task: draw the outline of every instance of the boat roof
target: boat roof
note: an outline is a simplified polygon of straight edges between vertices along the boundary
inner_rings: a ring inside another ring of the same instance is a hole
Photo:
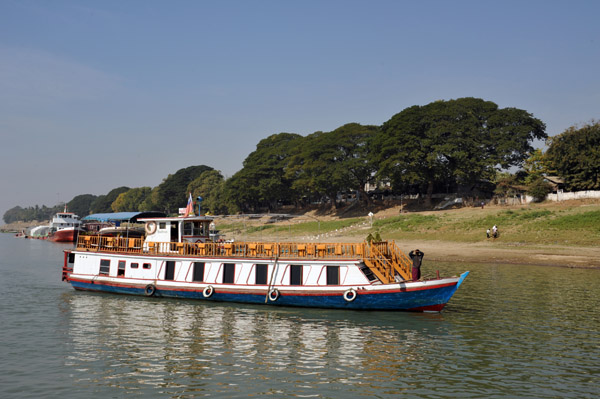
[[[192,216],[186,217],[182,216],[176,217],[178,216],[174,216],[172,217],[155,217],[139,219],[138,220],[143,222],[154,221],[209,221],[213,221],[215,217],[207,216]]]
[[[99,213],[88,215],[81,219],[85,221],[98,221],[102,222],[121,221],[125,221],[134,222],[142,218],[164,217],[166,213],[153,211],[149,211],[147,212],[127,212],[105,213]]]

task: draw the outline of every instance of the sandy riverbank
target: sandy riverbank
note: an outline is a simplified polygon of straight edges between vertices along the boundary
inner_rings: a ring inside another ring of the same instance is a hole
[[[478,243],[463,243],[443,241],[401,241],[396,244],[405,252],[417,248],[424,252],[427,260],[433,262],[437,261],[506,264],[521,264],[578,268],[595,268],[600,269],[600,247],[576,247],[545,245],[541,246],[519,245],[490,240]]]

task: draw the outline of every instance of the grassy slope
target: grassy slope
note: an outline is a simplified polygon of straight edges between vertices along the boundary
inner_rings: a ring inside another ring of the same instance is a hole
[[[382,238],[400,240],[437,240],[461,242],[478,242],[484,238],[486,229],[496,224],[501,234],[501,241],[528,244],[551,244],[583,246],[592,246],[600,244],[600,201],[569,201],[557,204],[553,203],[537,204],[519,207],[488,206],[484,209],[478,208],[463,208],[454,210],[398,214],[397,210],[392,209],[376,214],[372,229],[368,217],[343,219],[329,218],[320,222],[297,219],[291,221],[262,225],[239,222],[226,222],[219,224],[219,228],[228,235],[242,235],[247,239],[257,238],[278,237],[283,240],[291,239],[296,240],[315,239],[328,233],[332,235],[350,237],[355,240],[362,240],[370,233],[379,232]]]

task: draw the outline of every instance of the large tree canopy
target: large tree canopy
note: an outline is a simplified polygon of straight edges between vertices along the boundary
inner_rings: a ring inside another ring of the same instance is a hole
[[[329,133],[318,132],[311,134],[303,140],[302,145],[298,147],[290,161],[287,175],[293,182],[293,187],[297,191],[306,195],[323,194],[328,196],[335,205],[336,193],[348,190],[356,190],[364,193],[364,186],[371,178],[375,170],[367,158],[370,141],[379,129],[375,126],[363,126],[357,123],[349,123]]]
[[[130,212],[141,211],[140,206],[144,201],[151,193],[151,187],[141,187],[139,188],[133,188],[127,191],[120,194],[111,205],[112,210],[115,212]]]
[[[187,191],[192,193],[192,196],[195,201],[198,197],[202,197],[201,211],[202,213],[211,212],[214,214],[224,213],[222,212],[227,209],[223,205],[221,196],[223,189],[224,179],[220,172],[216,170],[211,170],[203,173],[189,184],[187,188]]]
[[[90,194],[82,194],[84,195],[79,195],[75,197],[67,203],[68,210],[82,217],[89,215],[92,203],[96,200],[97,196]]]
[[[426,185],[429,200],[433,191],[434,184],[451,182],[459,184],[468,184],[484,178],[490,179],[498,167],[507,168],[521,164],[533,149],[532,144],[533,139],[546,139],[545,124],[525,111],[514,108],[499,109],[495,103],[474,98],[462,98],[454,100],[437,101],[424,106],[413,106],[402,111],[383,124],[381,132],[375,140],[371,157],[379,166],[379,176],[390,178],[398,185],[405,183]]]
[[[120,194],[126,192],[131,188],[124,186],[113,189],[106,195],[100,195],[91,203],[90,208],[90,213],[108,213],[112,212],[111,205],[117,198]]]
[[[148,207],[152,206],[155,210],[159,210],[168,213],[177,212],[178,209],[186,206],[189,193],[187,190],[188,185],[194,180],[207,171],[214,170],[210,167],[204,165],[192,166],[181,169],[165,178],[161,184],[154,189],[149,197],[152,203],[151,206],[147,200],[142,205],[142,210],[149,210]]]
[[[303,137],[297,134],[289,133],[279,133],[262,140],[258,143],[256,150],[249,155],[243,163],[243,168],[227,181],[225,189],[225,194],[229,201],[236,204],[239,209],[244,211],[262,206],[272,208],[276,207],[278,201],[289,201],[293,200],[291,185],[291,181],[285,177],[289,158],[295,146],[300,145]]]
[[[552,173],[556,173],[564,179],[566,189],[571,191],[582,190],[596,190],[600,189],[600,122],[595,122],[587,124],[581,128],[571,127],[561,134],[553,137],[549,139],[550,145],[545,154],[544,159],[548,168]]]

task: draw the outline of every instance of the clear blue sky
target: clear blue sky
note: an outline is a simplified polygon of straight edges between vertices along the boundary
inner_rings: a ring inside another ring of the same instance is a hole
[[[0,216],[13,206],[54,205],[80,194],[104,194],[117,186],[157,186],[168,174],[186,166],[206,164],[231,177],[260,140],[274,133],[291,132],[306,135],[318,130],[330,131],[348,122],[379,125],[407,107],[467,96],[483,98],[504,107],[523,108],[546,123],[549,136],[560,133],[570,126],[600,118],[600,1],[376,1],[280,1],[132,1],[51,1],[1,0],[0,5]]]

